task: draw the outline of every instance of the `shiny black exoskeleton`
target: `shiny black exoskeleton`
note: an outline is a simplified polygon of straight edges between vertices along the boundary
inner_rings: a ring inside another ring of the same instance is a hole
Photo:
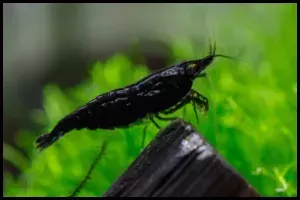
[[[183,62],[181,63],[156,72],[141,80],[131,85],[102,94],[98,96],[94,99],[65,117],[59,121],[52,131],[41,136],[36,141],[36,147],[41,150],[49,146],[65,134],[73,129],[79,129],[86,128],[91,130],[98,129],[112,129],[120,127],[125,127],[148,116],[154,124],[159,127],[153,118],[164,120],[172,120],[173,118],[160,117],[160,114],[169,114],[174,112],[188,103],[193,103],[194,109],[198,108],[206,112],[208,109],[208,100],[206,97],[192,89],[193,82],[196,78],[206,76],[203,72],[211,63],[215,57],[227,57],[227,56],[215,54],[216,46],[214,43],[214,47],[210,46],[210,54],[203,59]]]

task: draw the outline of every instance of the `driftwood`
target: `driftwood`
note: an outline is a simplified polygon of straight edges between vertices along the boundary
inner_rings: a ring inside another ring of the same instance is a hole
[[[221,158],[218,154],[191,125],[181,120],[175,120],[168,126],[158,134],[156,138],[151,142],[118,180],[105,192],[104,197],[258,197],[259,195],[240,175]]]

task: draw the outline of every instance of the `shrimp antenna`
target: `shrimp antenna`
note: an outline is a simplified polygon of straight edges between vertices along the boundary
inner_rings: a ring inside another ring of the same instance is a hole
[[[235,60],[237,60],[237,58],[233,57],[220,54],[215,54],[217,55],[213,55],[213,57],[221,57],[230,59]]]
[[[216,52],[216,41],[211,42],[211,38],[209,38],[209,45],[210,43],[209,48],[209,55],[213,57],[221,57],[230,59],[235,60],[237,59],[233,57],[220,54],[215,54]]]

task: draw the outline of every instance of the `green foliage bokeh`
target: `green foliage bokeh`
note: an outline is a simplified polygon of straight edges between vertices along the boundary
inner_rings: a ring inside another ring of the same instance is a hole
[[[277,27],[279,31],[272,33],[261,31],[260,26],[250,20],[237,25],[256,33],[248,37],[239,38],[227,37],[231,30],[226,29],[225,25],[220,33],[216,35],[217,39],[226,37],[226,42],[217,40],[217,52],[229,55],[238,53],[231,48],[230,44],[241,43],[245,44],[242,55],[239,55],[237,61],[222,59],[216,59],[207,70],[207,78],[196,80],[193,88],[207,96],[210,102],[210,109],[206,117],[200,116],[200,125],[197,125],[191,105],[187,106],[185,120],[193,124],[234,168],[238,171],[264,196],[296,196],[296,134],[297,130],[296,115],[297,110],[296,97],[297,92],[296,63],[296,5],[286,5],[283,9],[277,10],[281,18],[277,22]],[[4,180],[4,196],[64,196],[73,191],[77,184],[84,176],[99,151],[104,140],[109,140],[108,148],[103,158],[92,173],[92,177],[78,196],[100,196],[122,173],[137,156],[141,150],[143,123],[126,129],[89,131],[85,129],[68,133],[51,147],[39,154],[33,149],[33,142],[40,133],[33,133],[29,131],[22,131],[17,139],[19,146],[27,149],[30,156],[30,162],[9,145],[4,144],[4,158],[24,172],[16,181],[7,173]],[[33,111],[32,118],[35,123],[43,124],[44,132],[49,132],[61,118],[79,106],[84,104],[99,94],[134,82],[150,73],[146,66],[135,66],[125,55],[117,54],[106,61],[95,63],[90,72],[89,78],[75,87],[65,91],[54,85],[47,85],[44,90],[44,110]],[[181,38],[171,43],[173,61],[199,58],[199,51],[203,56],[207,51],[206,47],[194,45],[193,41],[186,38]],[[156,128],[150,125],[147,131],[146,143],[150,142],[157,132]],[[182,109],[173,115],[182,117]],[[159,121],[162,126],[166,127],[167,123]]]

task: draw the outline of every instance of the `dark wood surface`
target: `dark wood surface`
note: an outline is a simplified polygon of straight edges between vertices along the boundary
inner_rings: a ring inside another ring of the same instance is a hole
[[[124,173],[105,193],[103,197],[257,197],[260,195],[230,166],[220,156],[189,123],[179,120],[175,120],[168,126],[159,132],[155,139],[144,149],[138,157]]]

